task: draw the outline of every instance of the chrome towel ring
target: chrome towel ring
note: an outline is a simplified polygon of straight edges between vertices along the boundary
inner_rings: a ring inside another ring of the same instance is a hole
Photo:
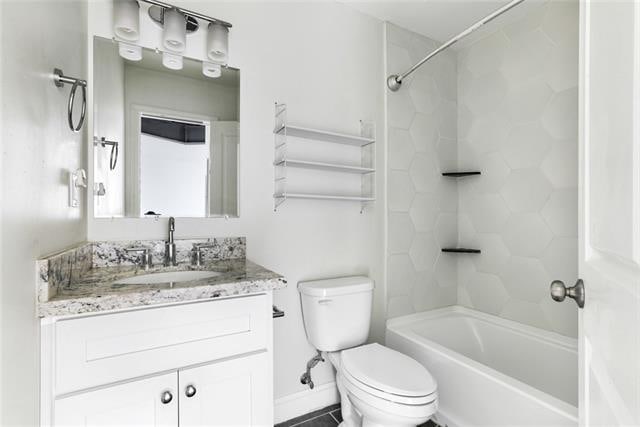
[[[68,104],[68,124],[70,129],[74,132],[79,132],[83,125],[85,119],[86,109],[86,88],[87,84],[86,80],[65,76],[61,69],[55,68],[53,72],[53,79],[56,87],[62,87],[66,84],[72,84]],[[76,91],[79,86],[82,88],[82,107],[80,120],[77,125],[73,125],[73,109]]]
[[[100,145],[104,148],[107,146],[111,146],[110,160],[109,164],[110,170],[114,170],[117,164],[118,156],[118,147],[119,143],[116,141],[110,141],[103,137],[99,138],[94,135],[94,145],[96,146]]]

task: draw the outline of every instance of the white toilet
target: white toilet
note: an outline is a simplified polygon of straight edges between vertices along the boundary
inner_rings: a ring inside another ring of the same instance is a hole
[[[297,287],[301,295],[304,323],[309,342],[329,359],[337,371],[336,379],[341,398],[343,421],[342,426],[384,427],[416,426],[425,422],[437,411],[437,383],[423,366],[410,357],[378,344],[361,345],[367,340],[369,332],[374,282],[366,277],[356,276],[304,282],[300,282]]]

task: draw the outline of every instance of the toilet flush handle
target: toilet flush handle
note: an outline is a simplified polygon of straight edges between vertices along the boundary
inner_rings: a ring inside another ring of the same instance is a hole
[[[330,299],[321,299],[323,300],[319,300],[318,303],[320,305],[328,305],[333,301]]]

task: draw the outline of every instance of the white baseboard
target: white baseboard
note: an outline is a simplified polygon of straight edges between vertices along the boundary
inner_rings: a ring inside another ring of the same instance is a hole
[[[335,381],[317,386],[313,389],[300,392],[281,397],[275,400],[274,411],[274,418],[276,424],[325,407],[339,402],[339,395]]]
[[[445,414],[440,411],[438,411],[432,419],[432,420],[437,422],[440,426],[445,427],[463,427],[463,424],[460,423],[456,420]]]

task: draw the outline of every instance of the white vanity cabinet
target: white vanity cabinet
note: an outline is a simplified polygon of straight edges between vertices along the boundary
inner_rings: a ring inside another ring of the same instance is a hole
[[[262,426],[271,425],[271,402],[265,399],[265,392],[271,387],[266,366],[268,358],[266,352],[187,369],[90,391],[56,400],[55,407],[54,425],[61,426],[179,426],[183,427],[202,426]]]
[[[271,292],[262,294],[75,317],[43,320],[41,329],[42,355],[41,366],[41,424],[57,426],[99,426],[103,425],[170,426],[264,426],[273,424],[272,359],[272,335]]]
[[[61,426],[178,426],[178,382],[176,373],[169,373],[122,384],[89,391],[57,400],[55,406],[54,425]],[[163,402],[163,393],[167,395]],[[168,395],[172,398],[167,402]]]
[[[265,352],[250,356],[178,371],[178,381],[180,392],[180,405],[179,423],[180,427],[207,426],[228,426],[273,425],[271,417],[273,402],[264,400],[263,392],[272,386],[268,371],[264,368],[268,358]]]

